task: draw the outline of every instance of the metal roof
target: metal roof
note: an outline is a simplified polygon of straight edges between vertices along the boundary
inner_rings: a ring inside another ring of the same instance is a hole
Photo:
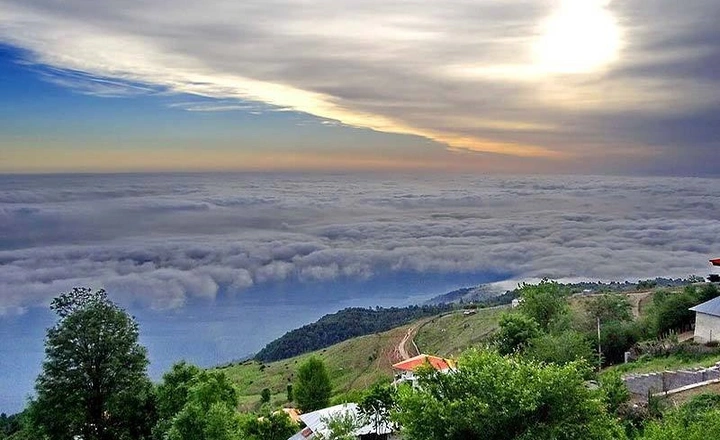
[[[360,418],[358,407],[355,403],[342,404],[300,415],[300,419],[308,426],[303,430],[297,433],[288,440],[310,440],[316,438],[316,434],[321,434],[325,439],[330,433],[326,423],[329,418],[350,414],[359,420]],[[355,430],[353,434],[357,436],[375,432],[374,426],[368,422]],[[381,423],[378,430],[378,434],[387,434],[392,433],[392,428],[386,423]]]
[[[688,310],[713,316],[720,317],[720,296],[706,302],[693,307]]]

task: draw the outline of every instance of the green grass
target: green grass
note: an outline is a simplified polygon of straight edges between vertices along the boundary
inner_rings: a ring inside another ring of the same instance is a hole
[[[392,379],[392,364],[399,359],[393,356],[397,344],[407,330],[408,326],[404,326],[386,332],[355,338],[318,351],[279,361],[263,364],[253,360],[220,368],[236,386],[240,396],[240,406],[244,409],[255,409],[259,406],[260,394],[264,388],[270,388],[272,395],[271,405],[275,408],[287,403],[286,394],[288,383],[293,381],[298,367],[311,356],[315,355],[324,361],[332,380],[334,397],[352,390],[364,389],[379,381]]]
[[[610,367],[604,370],[604,372],[615,371],[622,373],[622,374],[633,373],[639,374],[660,371],[699,367],[710,367],[720,361],[720,353],[711,353],[700,357],[688,358],[687,356],[673,355],[665,357],[649,358],[642,358],[637,361]]]
[[[271,390],[271,407],[280,407],[288,403],[286,398],[287,384],[293,381],[298,367],[311,356],[316,356],[323,360],[331,377],[333,385],[333,396],[337,397],[359,390],[363,390],[380,381],[392,380],[392,364],[400,360],[396,351],[397,345],[412,324],[385,332],[351,339],[318,351],[279,361],[264,364],[253,360],[218,368],[225,373],[236,386],[239,394],[240,406],[242,410],[257,410],[260,405],[260,394],[265,387]],[[480,342],[496,329],[502,309],[480,309],[476,315],[465,316],[460,312],[445,316],[433,318],[421,327],[415,341],[423,352],[443,356],[455,356],[470,347]],[[419,323],[428,319],[424,317]]]
[[[477,314],[465,316],[460,312],[434,318],[421,327],[418,331],[415,340],[418,347],[423,353],[437,355],[445,357],[456,357],[466,349],[479,344],[486,340],[489,335],[497,329],[500,315],[510,308],[493,308],[491,309],[478,309]]]

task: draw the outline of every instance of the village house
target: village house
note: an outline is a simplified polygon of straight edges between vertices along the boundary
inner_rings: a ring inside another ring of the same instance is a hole
[[[696,318],[694,334],[694,341],[701,343],[706,343],[712,341],[720,341],[720,296],[689,309],[696,313]]]
[[[307,426],[287,440],[309,440],[322,438],[327,440],[331,433],[327,422],[335,418],[350,416],[356,420],[360,426],[353,431],[353,435],[356,440],[392,440],[398,438],[393,435],[393,430],[389,423],[384,422],[376,424],[362,419],[357,405],[353,403],[348,403],[322,409],[305,414],[300,414],[300,420]]]
[[[447,373],[455,369],[455,364],[452,360],[430,355],[422,354],[414,357],[397,363],[392,366],[395,371],[395,381],[392,383],[397,384],[405,382],[415,383],[416,379],[414,372],[419,367],[423,365],[428,365],[437,371],[443,373]]]

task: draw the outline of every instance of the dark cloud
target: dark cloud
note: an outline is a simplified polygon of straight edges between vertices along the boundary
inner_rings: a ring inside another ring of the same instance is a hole
[[[679,150],[693,161],[680,169],[708,171],[705,164],[713,158],[705,140],[719,134],[711,116],[720,110],[718,79],[720,36],[716,25],[720,10],[716,1],[631,0],[606,2],[599,0],[558,1],[480,2],[318,0],[312,3],[287,1],[197,2],[158,0],[107,4],[87,1],[0,0],[0,11],[6,17],[0,40],[28,49],[36,62],[73,70],[70,86],[101,95],[133,93],[144,83],[165,90],[218,98],[221,104],[188,107],[197,110],[243,110],[234,100],[261,101],[272,107],[286,107],[358,126],[421,135],[458,148],[468,148],[459,138],[470,138],[478,151],[522,154],[517,146],[532,147],[533,154],[551,155],[544,159],[564,168],[633,172],[631,163],[653,162],[647,169],[671,171]],[[605,4],[622,31],[623,43],[617,61],[585,74],[561,75],[538,72],[531,55],[544,19],[564,5],[583,4],[598,8]],[[89,85],[79,86],[77,71],[89,74]],[[530,166],[518,158],[515,169],[526,169]],[[500,163],[500,159],[488,155],[488,163]]]

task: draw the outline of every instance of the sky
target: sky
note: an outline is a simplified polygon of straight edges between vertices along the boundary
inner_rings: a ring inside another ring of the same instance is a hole
[[[42,365],[44,332],[55,320],[48,307],[52,298],[77,286],[107,289],[109,297],[139,319],[142,343],[148,347],[152,377],[156,379],[174,363],[182,359],[204,366],[212,366],[252,354],[285,332],[348,306],[395,306],[415,304],[457,288],[489,283],[497,293],[546,277],[561,280],[635,281],[646,278],[704,276],[713,271],[707,259],[720,256],[720,178],[557,176],[496,176],[384,172],[330,173],[248,172],[195,174],[189,173],[40,175],[0,175],[0,412],[20,411]]]
[[[436,170],[465,172],[635,174],[701,176],[718,174],[716,163],[720,106],[720,28],[720,3],[714,0],[513,0],[249,0],[245,1],[131,0],[120,2],[81,0],[0,0],[0,173],[279,170],[315,171]]]

